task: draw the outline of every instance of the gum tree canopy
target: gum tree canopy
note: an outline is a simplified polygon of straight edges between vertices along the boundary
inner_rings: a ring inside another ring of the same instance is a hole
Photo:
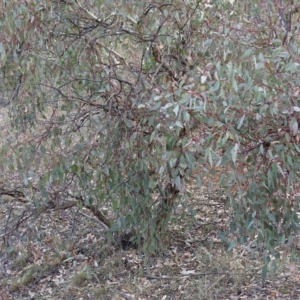
[[[18,191],[40,211],[53,207],[75,205],[88,207],[110,231],[135,232],[134,237],[151,252],[170,219],[174,208],[183,206],[185,200],[204,184],[225,200],[232,215],[230,225],[219,237],[228,241],[237,239],[242,243],[253,237],[266,244],[266,261],[269,254],[276,255],[279,243],[291,242],[298,225],[300,149],[298,132],[300,79],[299,72],[299,11],[295,1],[195,1],[135,1],[59,0],[47,1],[30,0],[26,1],[1,1],[1,15],[0,60],[2,76],[1,89],[6,96],[7,106],[13,130],[2,132],[2,153],[1,158],[3,191]],[[228,242],[229,249],[233,247],[233,242]]]

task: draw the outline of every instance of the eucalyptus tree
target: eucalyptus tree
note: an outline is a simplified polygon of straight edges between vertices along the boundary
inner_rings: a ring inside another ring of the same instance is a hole
[[[3,90],[9,91],[8,107],[13,133],[3,136],[2,163],[6,170],[17,171],[16,187],[22,186],[22,193],[36,205],[47,208],[70,203],[67,199],[76,199],[76,205],[89,208],[111,232],[134,232],[133,238],[147,250],[154,250],[170,219],[179,219],[171,213],[199,188],[205,185],[225,201],[232,213],[230,226],[220,236],[231,250],[236,239],[242,243],[254,237],[265,245],[265,261],[270,261],[270,255],[278,256],[277,246],[293,239],[299,222],[297,214],[299,204],[298,187],[299,166],[298,125],[299,103],[298,6],[292,1],[178,1],[105,1],[87,0],[65,1],[42,1],[30,0],[21,4],[17,1],[2,2],[0,50]],[[3,181],[12,186],[11,179],[3,175]],[[185,217],[192,217],[192,211],[187,211]]]

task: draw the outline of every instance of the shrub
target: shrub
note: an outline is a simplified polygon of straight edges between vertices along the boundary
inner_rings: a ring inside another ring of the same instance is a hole
[[[19,171],[25,195],[37,203],[55,204],[58,199],[72,198],[78,200],[78,205],[88,207],[112,231],[129,232],[134,230],[136,240],[145,239],[144,248],[153,251],[156,243],[171,217],[172,211],[187,193],[186,182],[195,176],[199,187],[204,182],[225,197],[233,212],[232,221],[227,232],[220,234],[221,239],[230,241],[235,235],[242,244],[250,237],[255,237],[266,245],[265,260],[270,261],[270,255],[278,255],[277,246],[293,238],[298,226],[298,216],[299,137],[298,128],[299,102],[298,23],[298,8],[287,2],[282,8],[278,2],[238,1],[215,1],[211,3],[188,1],[156,2],[126,1],[121,3],[90,1],[53,1],[46,4],[33,0],[21,5],[13,2],[7,3],[1,23],[2,34],[0,46],[3,86],[10,87],[10,118],[19,138],[5,137],[2,159],[6,168]],[[114,214],[110,219],[103,214],[103,207],[110,207]],[[229,250],[235,244],[229,241]]]

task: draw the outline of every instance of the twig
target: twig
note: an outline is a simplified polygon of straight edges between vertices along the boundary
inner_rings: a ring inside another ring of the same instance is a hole
[[[221,276],[214,282],[214,283],[210,285],[209,289],[211,289],[217,285],[220,281],[226,277],[226,275],[227,275],[229,274],[225,274]]]
[[[99,284],[101,284],[100,280],[99,279],[95,273],[93,271],[92,274],[96,279]]]
[[[97,218],[92,216],[90,216],[86,214],[81,211],[79,211],[80,214],[98,223],[102,225],[106,230],[110,228],[104,223],[102,222]]]
[[[101,24],[102,22],[101,20],[97,18],[94,14],[81,5],[81,3],[77,0],[74,1],[79,5],[79,7],[83,10],[98,23]]]
[[[195,276],[199,276],[214,275],[218,275],[222,274],[223,276],[219,277],[222,278],[229,274],[230,273],[218,272],[210,272],[208,273],[194,273],[178,276],[161,276],[145,275],[146,278],[151,279],[156,279],[161,280],[165,279],[169,280],[174,279],[181,279],[186,277]]]
[[[214,222],[204,223],[199,225],[195,228],[192,230],[197,230],[201,228],[203,226],[211,225],[215,225],[224,222],[222,221],[217,221],[219,222]]]

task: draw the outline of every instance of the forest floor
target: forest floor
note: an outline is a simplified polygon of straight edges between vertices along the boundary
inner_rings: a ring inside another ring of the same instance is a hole
[[[251,242],[244,246],[237,246],[231,252],[227,252],[227,247],[217,239],[217,233],[224,228],[227,215],[222,203],[214,201],[207,199],[203,196],[190,200],[190,205],[197,210],[196,218],[199,224],[182,223],[170,226],[164,240],[164,245],[156,255],[146,259],[141,250],[130,248],[125,249],[119,244],[107,242],[105,230],[93,216],[87,211],[73,208],[66,210],[50,211],[34,221],[21,223],[15,231],[9,232],[7,223],[9,218],[16,221],[26,214],[27,205],[9,197],[2,197],[0,201],[0,233],[1,237],[0,268],[0,300],[15,299],[138,299],[284,299],[300,299],[300,263],[290,263],[288,256],[277,262],[277,273],[270,271],[263,285],[261,274],[262,267],[261,252]]]
[[[16,196],[0,196],[0,300],[50,299],[54,300],[81,299],[107,299],[119,300],[140,299],[181,300],[194,299],[216,300],[227,299],[300,299],[300,261],[291,262],[288,254],[282,253],[282,259],[277,261],[277,269],[275,273],[270,269],[266,281],[262,283],[262,249],[256,247],[255,242],[250,240],[246,245],[237,245],[229,253],[218,237],[218,232],[224,230],[231,215],[224,201],[213,197],[204,189],[198,189],[193,198],[188,200],[186,209],[191,208],[196,211],[195,222],[186,219],[170,225],[161,244],[161,248],[155,255],[146,258],[141,249],[125,248],[119,243],[107,241],[106,230],[89,211],[72,207],[68,209],[48,210],[42,214],[32,215],[32,203],[20,201]],[[179,206],[177,213],[184,208]]]

